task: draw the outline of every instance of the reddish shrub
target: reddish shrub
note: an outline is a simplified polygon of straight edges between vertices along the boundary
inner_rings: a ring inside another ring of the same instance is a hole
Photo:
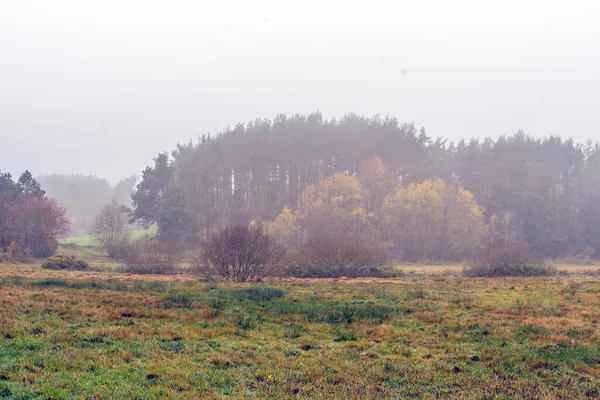
[[[383,272],[379,268],[387,263],[387,253],[375,243],[359,235],[339,235],[335,236],[322,236],[310,241],[296,252],[287,256],[288,273],[293,276],[302,277],[341,277],[382,276]]]
[[[469,276],[489,277],[512,276],[537,276],[552,275],[556,273],[556,269],[550,266],[544,264],[542,260],[530,254],[526,245],[522,243],[503,243],[487,249],[474,259],[471,262],[469,267],[464,270],[465,274]]]
[[[127,265],[123,272],[138,274],[170,274],[174,273],[176,264],[180,261],[181,255],[181,251],[177,245],[168,241],[164,241],[159,237],[152,238],[146,237],[140,239],[131,245],[124,246],[122,250],[122,255],[125,259]]]

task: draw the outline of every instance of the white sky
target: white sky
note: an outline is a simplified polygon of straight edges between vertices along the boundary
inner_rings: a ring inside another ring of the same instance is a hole
[[[319,109],[327,117],[348,113],[394,115],[401,121],[425,127],[429,135],[455,139],[510,134],[519,129],[538,137],[556,133],[580,141],[600,139],[600,1],[511,0],[317,1],[91,0],[0,0],[0,170],[18,174],[28,168],[36,175],[55,172],[95,174],[115,181],[142,170],[159,151],[172,150],[176,143],[259,117],[273,118],[277,113],[307,113]]]

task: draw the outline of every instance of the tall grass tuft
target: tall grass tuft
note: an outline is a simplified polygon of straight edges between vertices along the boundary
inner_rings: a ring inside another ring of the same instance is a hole
[[[285,336],[288,338],[293,339],[297,339],[304,332],[305,328],[301,325],[293,323],[290,323],[286,328],[285,332]]]
[[[223,310],[225,307],[225,303],[223,300],[219,299],[213,299],[209,304],[209,309],[207,315],[207,317],[212,319],[217,317],[221,315]]]
[[[190,295],[181,293],[171,293],[162,299],[162,303],[164,308],[192,308],[194,303],[194,299]]]
[[[239,312],[235,314],[234,318],[234,322],[237,328],[241,329],[242,330],[248,330],[252,329],[256,327],[256,318],[251,315],[240,312]]]
[[[391,318],[395,312],[394,308],[386,305],[369,302],[370,303],[346,303],[338,305],[329,305],[317,303],[309,303],[302,306],[294,312],[305,318],[308,322],[312,323],[349,324],[355,322],[383,323]]]
[[[236,300],[266,301],[270,301],[276,298],[284,297],[286,293],[283,289],[265,286],[257,285],[253,285],[247,288],[239,289],[233,289],[229,291],[229,297]]]

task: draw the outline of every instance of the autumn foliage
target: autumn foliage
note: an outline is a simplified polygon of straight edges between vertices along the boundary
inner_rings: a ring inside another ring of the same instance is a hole
[[[457,191],[457,197],[470,197],[483,209],[483,220],[487,225],[483,240],[486,246],[515,239],[524,242],[535,255],[552,258],[585,255],[600,258],[600,144],[576,142],[556,136],[537,139],[520,132],[513,135],[454,142],[441,138],[433,139],[412,124],[402,124],[394,118],[366,118],[353,114],[327,120],[317,112],[306,115],[278,115],[274,120],[258,119],[226,129],[214,135],[203,136],[198,142],[181,145],[172,153],[162,153],[142,172],[142,179],[134,193],[130,220],[145,225],[156,223],[161,234],[174,238],[205,239],[227,226],[274,220],[286,205],[292,212],[302,235],[306,231],[308,240],[313,236],[357,232],[385,245],[393,244],[398,257],[408,260],[427,259],[462,260],[476,250],[477,244],[465,246],[472,234],[460,242],[448,237],[442,229],[424,243],[420,239],[434,230],[426,225],[413,240],[398,232],[409,226],[401,218],[430,221],[426,213],[452,209],[454,205],[443,200],[429,206],[408,196],[397,196],[392,202],[402,202],[401,211],[385,199],[400,186],[415,195],[424,193],[449,192],[434,182],[439,180]],[[414,217],[408,211],[413,205],[431,209]],[[384,207],[401,216],[400,221],[392,214],[393,224],[387,224]],[[430,182],[422,188],[409,189],[411,185],[420,185]],[[415,248],[409,244],[411,240],[423,246]],[[454,229],[457,225],[452,221],[446,228]]]
[[[450,260],[459,261],[470,256],[479,249],[485,232],[483,218],[483,209],[475,201],[471,193],[460,187],[453,186],[441,180],[428,180],[419,184],[412,184],[407,187],[400,186],[386,197],[383,205],[382,216],[385,237],[392,241],[397,252],[402,258],[410,261],[425,260]]]
[[[69,222],[65,214],[65,209],[58,205],[54,199],[47,198],[44,192],[29,172],[25,172],[17,182],[13,182],[10,174],[0,174],[0,252],[9,253],[11,257],[21,258],[26,257],[44,258],[54,254],[57,248],[57,238],[68,233],[69,229]]]
[[[272,222],[265,222],[265,229],[289,249],[300,249],[302,253],[314,253],[322,247],[328,247],[332,257],[318,257],[314,254],[307,258],[335,258],[344,247],[360,246],[366,254],[374,248],[366,243],[378,243],[379,253],[390,254],[394,259],[411,261],[430,260],[446,260],[461,261],[478,252],[483,244],[487,232],[482,207],[478,205],[469,191],[439,179],[404,185],[394,182],[389,176],[381,158],[372,158],[363,163],[357,176],[338,173],[306,188],[302,194],[299,206],[294,210],[287,206]],[[337,261],[338,266],[354,265],[344,257]],[[308,268],[315,268],[318,263],[311,261],[295,264],[303,264]],[[381,262],[372,262],[370,266],[379,265]]]

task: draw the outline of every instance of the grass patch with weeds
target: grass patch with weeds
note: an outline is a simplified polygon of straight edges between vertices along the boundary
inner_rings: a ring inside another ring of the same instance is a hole
[[[106,279],[70,278],[66,272],[58,278],[1,278],[0,283],[0,396],[11,398],[364,398],[566,398],[597,397],[600,392],[600,339],[596,332],[600,314],[600,276],[570,274],[565,276],[517,278],[468,278],[458,274],[410,275],[393,280],[368,279],[283,281],[247,285],[174,280],[161,277],[131,281],[115,273]]]
[[[285,296],[285,291],[279,288],[253,284],[247,288],[237,289],[232,289],[227,292],[229,298],[241,301],[249,300],[252,301],[270,301],[274,299],[280,298]]]

